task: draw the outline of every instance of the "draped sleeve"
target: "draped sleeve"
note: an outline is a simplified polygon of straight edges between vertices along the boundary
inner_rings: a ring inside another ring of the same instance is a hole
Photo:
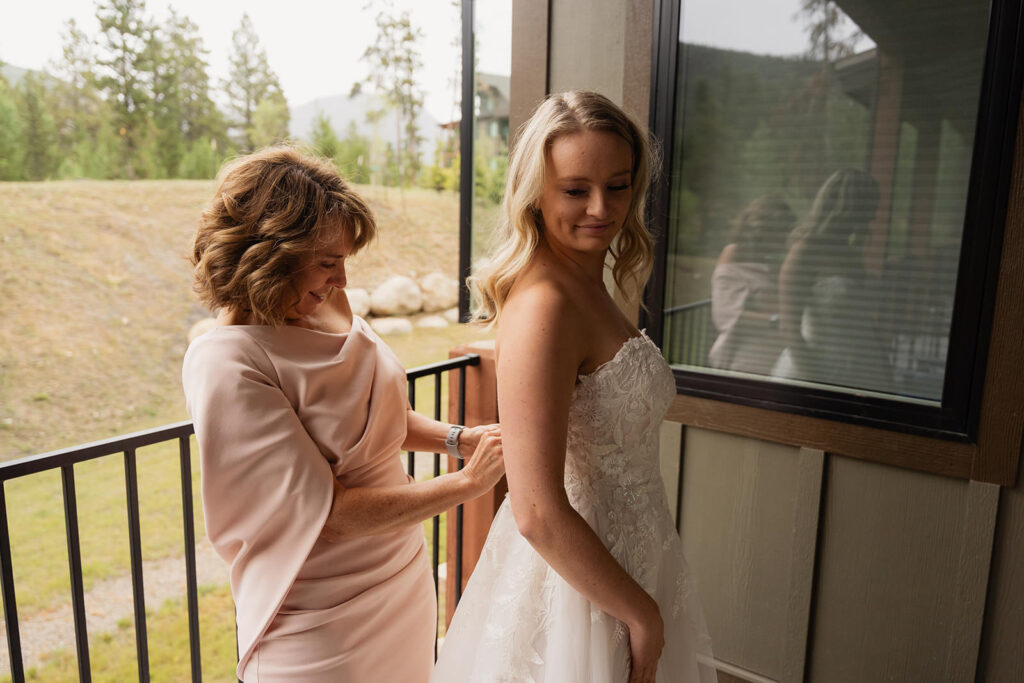
[[[278,609],[320,534],[332,504],[334,475],[329,463],[311,437],[281,387],[274,366],[259,345],[245,335],[219,330],[197,338],[188,350],[182,367],[187,409],[194,422],[200,454],[203,504],[207,533],[217,553],[230,564],[230,576],[236,604],[241,671]]]

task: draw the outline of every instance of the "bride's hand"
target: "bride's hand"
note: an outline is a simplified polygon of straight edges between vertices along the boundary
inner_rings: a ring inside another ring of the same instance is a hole
[[[505,470],[500,429],[488,429],[478,438],[475,448],[471,456],[467,458],[467,465],[461,472],[474,484],[474,488],[481,494],[494,487],[504,474]]]
[[[664,646],[664,625],[657,604],[653,599],[648,599],[649,604],[645,612],[645,616],[636,623],[628,625],[631,661],[631,670],[629,683],[655,683],[658,662]]]

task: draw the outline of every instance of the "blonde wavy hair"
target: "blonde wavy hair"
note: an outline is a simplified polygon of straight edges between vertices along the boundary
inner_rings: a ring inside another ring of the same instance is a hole
[[[193,289],[210,309],[226,308],[249,313],[255,323],[277,326],[284,324],[284,312],[300,298],[292,281],[304,261],[348,232],[354,254],[376,236],[376,224],[368,206],[345,182],[331,162],[304,154],[291,146],[273,146],[236,159],[226,164],[219,173],[215,194],[202,212],[190,257],[193,268]]]
[[[652,265],[653,240],[645,224],[645,214],[647,192],[657,165],[657,148],[635,122],[619,107],[603,95],[589,91],[578,90],[551,95],[540,104],[518,133],[518,140],[510,155],[502,211],[494,237],[496,246],[488,260],[477,266],[475,274],[467,280],[475,302],[473,320],[485,324],[495,323],[517,278],[529,264],[541,240],[543,224],[536,205],[544,186],[547,153],[555,139],[561,136],[586,131],[604,131],[620,135],[629,145],[632,152],[632,201],[622,228],[610,250],[615,262],[612,271],[615,283],[621,290],[628,284],[639,286],[645,279]]]

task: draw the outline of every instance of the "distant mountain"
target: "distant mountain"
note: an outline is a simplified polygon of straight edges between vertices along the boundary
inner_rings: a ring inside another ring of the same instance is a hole
[[[377,137],[395,144],[396,138],[396,122],[394,112],[389,112],[374,124],[367,123],[367,112],[380,107],[380,98],[364,93],[351,96],[343,94],[320,98],[291,108],[290,133],[292,137],[308,141],[314,121],[320,113],[326,115],[339,139],[347,136],[350,123],[354,123],[359,134],[371,138]],[[423,139],[419,147],[420,159],[428,164],[432,161],[436,141],[441,135],[440,125],[425,109],[421,109],[417,122],[419,134]]]
[[[0,68],[0,74],[12,87],[17,85],[30,71],[16,66],[4,63]]]

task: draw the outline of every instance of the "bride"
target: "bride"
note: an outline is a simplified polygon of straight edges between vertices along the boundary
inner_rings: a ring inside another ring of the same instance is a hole
[[[622,110],[598,93],[575,91],[549,97],[532,115],[511,155],[497,252],[471,283],[478,302],[477,319],[498,324],[497,381],[509,496],[496,516],[482,554],[449,629],[432,682],[599,683],[685,683],[715,681],[703,616],[667,504],[658,462],[658,427],[675,392],[674,377],[655,345],[618,310],[604,283],[606,254],[616,257],[612,275],[618,286],[638,285],[651,264],[651,238],[642,220],[652,161],[647,138]]]

